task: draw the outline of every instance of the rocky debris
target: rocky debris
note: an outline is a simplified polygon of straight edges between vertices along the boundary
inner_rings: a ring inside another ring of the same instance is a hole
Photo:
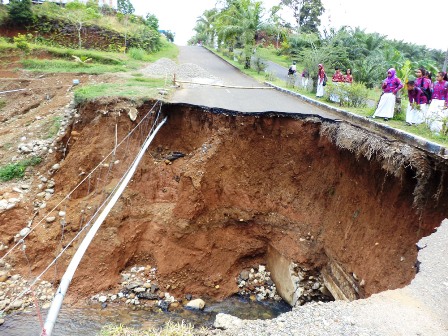
[[[186,305],[187,308],[199,310],[203,310],[205,306],[205,302],[201,299],[195,299],[193,300],[188,302]]]
[[[13,274],[13,270],[10,264],[9,264],[4,261],[0,261],[0,310],[7,312],[14,310],[21,310],[34,305],[34,298],[32,293],[30,292],[19,298],[18,296],[30,286],[30,282],[24,278],[19,274]],[[52,284],[46,281],[41,281],[34,285],[34,294],[41,307],[48,306],[52,299],[53,299],[54,293]]]
[[[134,306],[157,306],[163,310],[167,310],[171,304],[177,300],[168,293],[163,293],[160,291],[157,283],[156,274],[157,269],[150,266],[135,266],[121,273],[121,289],[118,293],[98,294],[92,297],[92,301],[97,301],[101,303],[110,302],[120,302]]]
[[[305,268],[301,267],[297,264],[293,264],[293,273],[292,277],[295,283],[297,289],[296,292],[297,300],[295,306],[300,306],[310,302],[328,302],[334,300],[331,294],[325,286],[322,277],[318,271],[319,270],[309,270]]]
[[[175,73],[177,79],[189,81],[194,81],[194,79],[203,79],[216,80],[217,78],[201,67],[195,64],[191,63],[185,63],[177,65],[174,61],[166,58],[162,58],[146,67],[143,71],[144,74],[149,76],[156,77],[167,77],[171,80]]]
[[[255,295],[256,301],[262,301],[268,299],[281,300],[281,297],[277,294],[276,287],[270,276],[270,272],[266,271],[266,267],[263,265],[259,265],[258,268],[252,268],[249,270],[243,270],[237,279],[237,282],[239,290],[238,293],[241,295]]]
[[[52,140],[50,139],[48,140],[33,140],[26,143],[19,143],[18,147],[17,148],[18,153],[21,154],[25,155],[32,154],[32,156],[43,156],[47,154],[52,145]]]

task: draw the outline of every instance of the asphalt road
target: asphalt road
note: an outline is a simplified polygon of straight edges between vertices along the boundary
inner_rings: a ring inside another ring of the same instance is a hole
[[[245,112],[264,112],[269,111],[295,113],[310,114],[316,115],[332,119],[341,119],[336,115],[322,110],[299,99],[272,89],[240,89],[215,87],[204,85],[182,84],[182,87],[176,91],[171,101],[174,103],[186,103],[217,108],[223,108],[236,111]],[[180,48],[179,63],[193,63],[199,65],[215,77],[219,78],[219,82],[225,85],[252,87],[259,87],[264,85],[245,75],[203,47],[193,46],[183,46],[178,48]]]

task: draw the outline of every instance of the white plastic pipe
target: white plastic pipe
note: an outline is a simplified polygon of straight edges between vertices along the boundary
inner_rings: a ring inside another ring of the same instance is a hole
[[[128,172],[117,190],[104,209],[98,217],[77,250],[61,280],[60,285],[54,297],[42,331],[41,336],[51,336],[55,324],[65,296],[74,274],[83,256],[99,228],[123,192],[135,172],[138,165],[151,142],[161,127],[166,122],[167,118],[166,116],[160,123],[149,138],[146,140],[136,158],[131,168]]]

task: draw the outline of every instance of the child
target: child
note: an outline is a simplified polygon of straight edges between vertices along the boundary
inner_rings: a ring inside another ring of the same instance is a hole
[[[448,104],[448,79],[446,73],[438,72],[436,76],[436,80],[433,85],[432,100],[427,111],[427,115],[429,120],[428,124],[432,132],[440,132],[443,124],[442,120],[447,117],[448,112],[447,108]]]
[[[409,104],[406,115],[406,125],[418,124],[423,123],[425,118],[424,116],[426,111],[428,101],[426,96],[423,91],[421,87],[417,86],[416,85],[415,81],[411,80],[407,83],[408,96],[409,100]]]
[[[307,69],[305,68],[302,73],[301,75],[302,79],[302,86],[303,88],[307,88],[309,79],[309,73]]]

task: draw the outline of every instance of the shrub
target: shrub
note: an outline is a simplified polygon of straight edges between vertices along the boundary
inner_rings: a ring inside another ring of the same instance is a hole
[[[14,36],[14,42],[16,45],[25,55],[29,53],[30,51],[30,47],[28,43],[28,39],[32,38],[32,35],[30,34],[26,35],[22,34],[19,33],[15,38]]]
[[[32,10],[32,4],[31,0],[10,0],[7,6],[8,11],[9,19],[13,24],[20,26],[29,24],[33,22],[33,18],[34,16]]]
[[[8,181],[15,178],[22,178],[24,175],[25,171],[28,166],[34,166],[42,162],[42,158],[40,157],[32,157],[31,159],[23,160],[16,163],[11,163],[5,166],[1,167],[0,168],[0,180],[3,181]]]
[[[330,82],[328,82],[325,90],[326,94],[326,98],[330,101],[330,96],[335,95],[339,97],[341,106],[354,107],[363,107],[367,106],[368,96],[369,92],[365,85],[361,83],[355,83],[349,84],[341,83],[337,84]]]
[[[136,60],[144,60],[147,54],[145,51],[145,50],[138,48],[130,48],[128,51],[129,56],[133,59]]]

